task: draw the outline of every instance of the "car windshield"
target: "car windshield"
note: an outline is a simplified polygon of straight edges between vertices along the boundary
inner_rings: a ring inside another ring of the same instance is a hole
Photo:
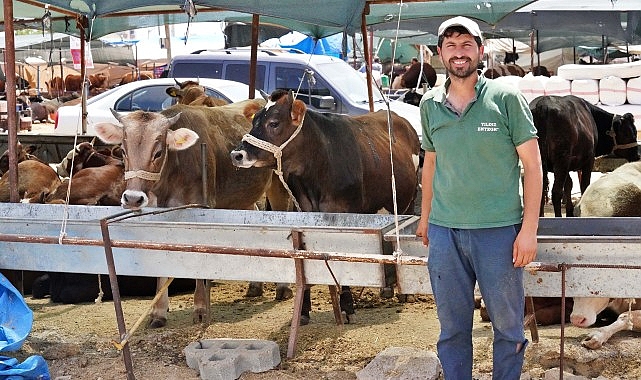
[[[325,78],[333,78],[333,82],[342,94],[347,96],[356,103],[368,103],[368,93],[366,81],[362,78],[358,72],[342,62],[329,62],[327,63],[319,64],[315,67]],[[382,97],[374,87],[373,89],[373,100],[376,102],[383,101]]]

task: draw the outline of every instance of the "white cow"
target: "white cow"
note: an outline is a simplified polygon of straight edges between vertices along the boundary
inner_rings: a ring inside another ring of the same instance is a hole
[[[623,165],[590,184],[582,196],[577,206],[577,215],[584,217],[636,217],[641,216],[641,162],[632,162]],[[588,348],[595,349],[599,348],[616,332],[628,329],[637,331],[641,331],[641,299],[583,298],[575,297],[573,310],[570,318],[573,325],[580,327],[588,327],[595,323],[597,314],[606,309],[610,309],[620,315],[614,323],[594,330],[582,341],[582,345]]]

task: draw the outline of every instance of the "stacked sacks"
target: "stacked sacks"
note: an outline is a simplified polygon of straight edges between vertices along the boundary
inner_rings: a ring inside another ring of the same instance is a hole
[[[545,95],[551,95],[560,96],[571,95],[571,83],[569,80],[562,78],[558,76],[551,76],[545,83]]]
[[[599,99],[602,104],[614,106],[623,105],[626,101],[626,82],[622,79],[618,77],[614,76],[606,76],[599,81]]]
[[[641,105],[641,77],[635,77],[637,78],[632,78],[628,80],[627,85],[626,92],[627,102],[630,104]]]
[[[598,80],[594,79],[576,79],[571,81],[571,94],[581,98],[593,104],[597,104],[599,101],[599,84]]]
[[[530,73],[527,73],[518,83],[518,88],[524,96],[529,104],[536,97],[545,95],[545,87],[544,83],[550,78],[543,76],[534,76]]]

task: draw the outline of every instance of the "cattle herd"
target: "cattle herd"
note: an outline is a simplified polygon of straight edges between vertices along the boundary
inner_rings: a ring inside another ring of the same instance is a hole
[[[371,213],[384,212],[413,213],[419,184],[420,143],[417,134],[408,121],[392,113],[391,117],[382,111],[355,117],[311,111],[289,91],[277,90],[267,99],[250,100],[229,104],[208,98],[198,82],[176,82],[176,86],[167,89],[167,93],[178,98],[178,104],[160,112],[136,111],[124,116],[113,111],[118,123],[103,123],[95,126],[96,134],[109,149],[98,150],[90,143],[81,143],[59,163],[43,163],[34,154],[33,147],[18,145],[18,195],[23,202],[116,205],[133,209],[201,204],[214,208],[253,210],[269,208],[282,211]],[[551,192],[555,216],[561,216],[561,201],[566,200],[566,216],[641,216],[641,169],[637,144],[637,131],[631,114],[617,115],[606,112],[576,97],[543,96],[534,100],[530,105],[538,132],[544,173],[553,172],[555,180]],[[576,299],[568,304],[569,309],[561,312],[559,299],[537,299],[535,308],[539,324],[560,323],[562,313],[566,313],[574,325],[589,327],[604,310],[611,309],[617,314],[617,321],[592,333],[583,344],[587,347],[598,348],[614,333],[630,323],[641,332],[641,298],[632,306],[623,300],[599,299]],[[595,158],[603,155],[622,157],[631,162],[590,184],[590,175]],[[77,302],[94,300],[61,293],[77,277],[61,274],[49,274],[52,301]],[[197,280],[194,287],[194,323],[209,320],[208,281]],[[167,323],[168,296],[166,291],[151,313],[151,326],[160,327]],[[0,158],[0,201],[9,202],[8,159],[7,152]],[[342,286],[340,303],[348,322],[353,321],[354,312],[350,289]],[[582,197],[575,210],[571,197],[570,171],[579,171]],[[50,90],[68,90],[74,77],[52,81]],[[311,305],[308,290],[303,305],[301,323],[309,323]],[[547,198],[547,176],[543,176],[546,184],[542,197],[541,214]],[[157,288],[165,282],[158,279]]]

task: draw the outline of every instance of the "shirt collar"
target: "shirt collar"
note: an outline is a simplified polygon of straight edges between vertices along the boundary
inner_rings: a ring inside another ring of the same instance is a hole
[[[451,83],[451,79],[449,76],[444,83],[443,86],[437,87],[436,92],[433,99],[437,102],[445,103],[446,99],[447,91]],[[481,75],[481,71],[477,70],[478,79],[475,85],[475,91],[478,98],[478,94],[483,86],[484,86],[487,80],[486,76]]]

